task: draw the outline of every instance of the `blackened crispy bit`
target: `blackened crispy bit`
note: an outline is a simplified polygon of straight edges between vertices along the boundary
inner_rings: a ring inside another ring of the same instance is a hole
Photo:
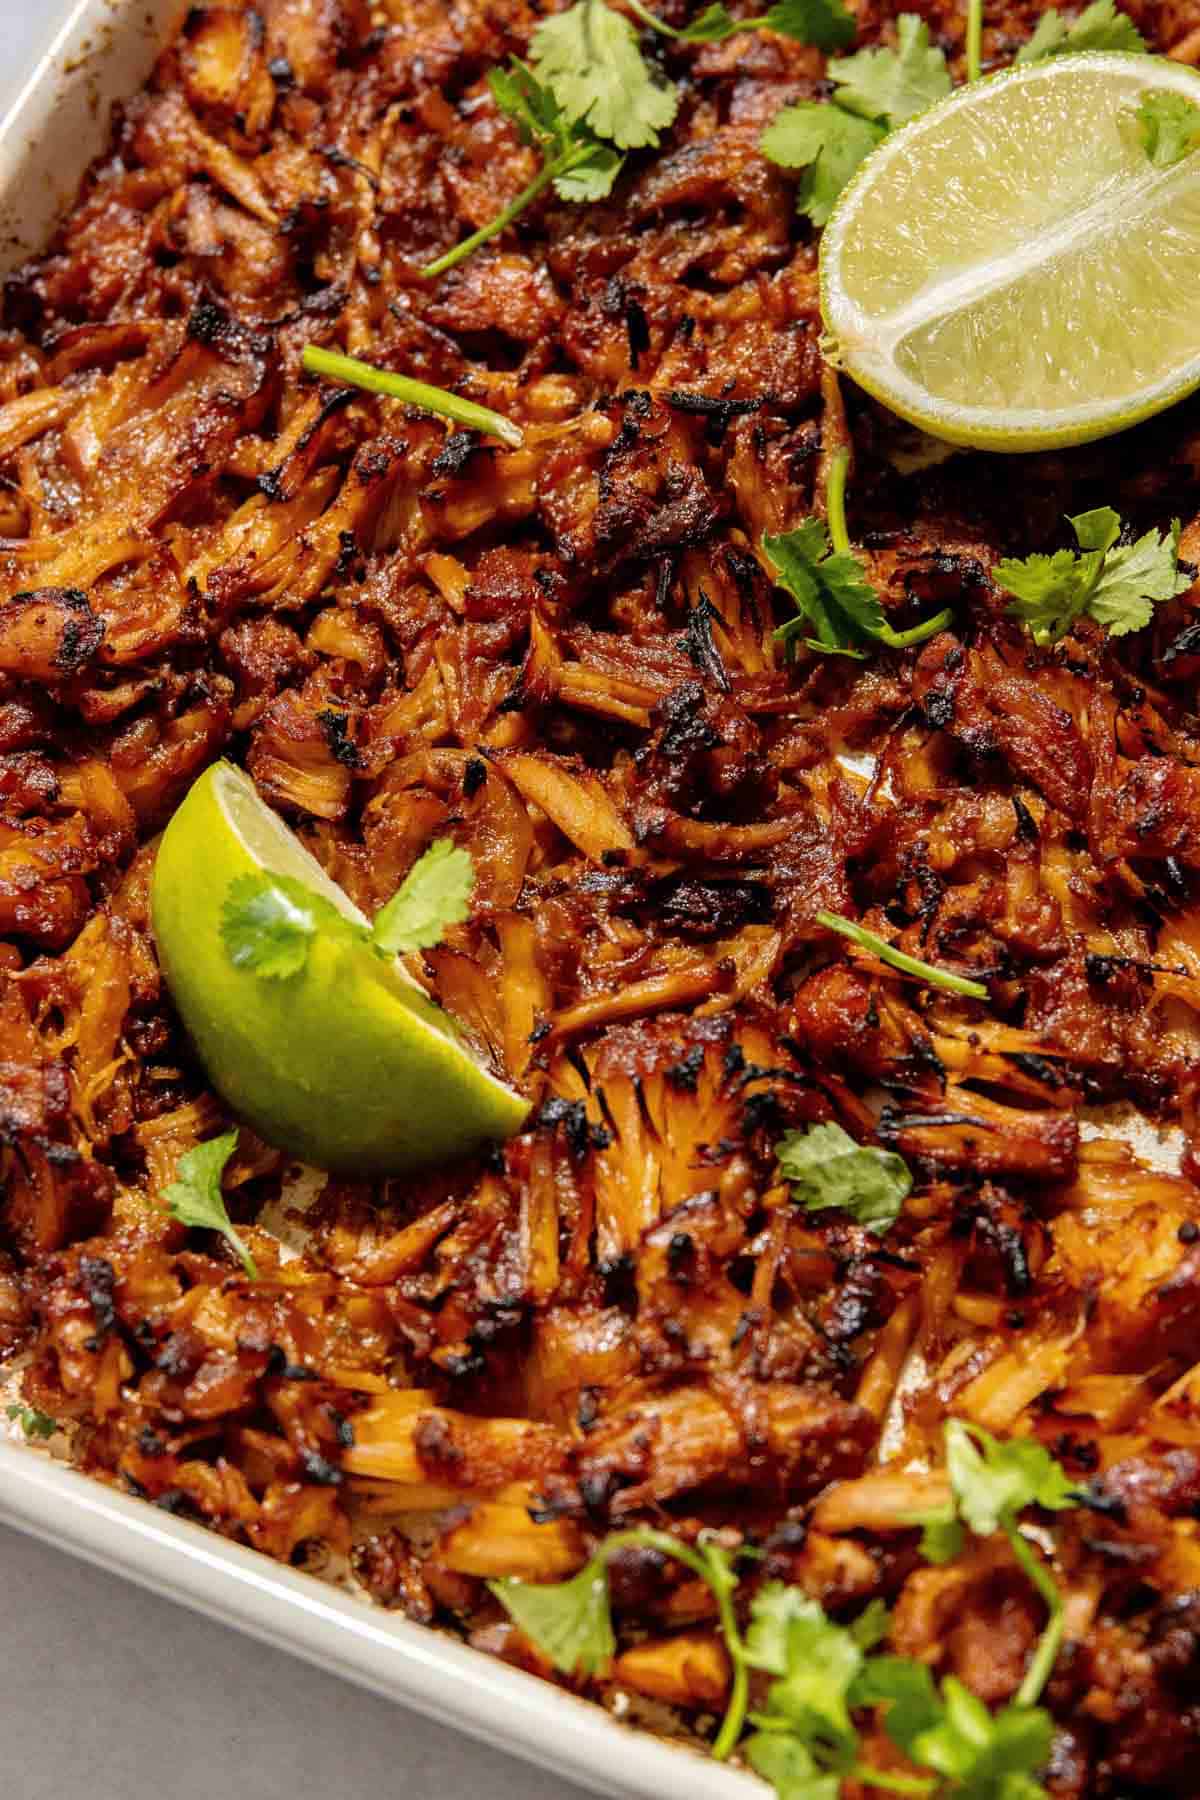
[[[954,626],[913,652],[783,662],[758,544],[812,512],[825,425],[814,239],[758,138],[780,105],[824,94],[819,53],[773,33],[666,52],[686,99],[659,151],[632,158],[609,202],[573,207],[550,196],[439,282],[415,273],[504,207],[532,178],[532,156],[490,99],[485,70],[527,49],[543,7],[530,0],[231,0],[191,11],[50,249],[9,281],[0,368],[0,1352],[23,1352],[22,1401],[67,1424],[84,1468],[288,1561],[314,1540],[347,1551],[372,1596],[528,1665],[532,1654],[487,1598],[486,1577],[568,1577],[612,1523],[740,1529],[769,1545],[770,1569],[846,1616],[875,1596],[892,1606],[891,1644],[998,1704],[1012,1697],[1041,1622],[1004,1551],[985,1544],[945,1569],[921,1565],[912,1544],[912,1462],[937,1460],[946,1413],[1045,1442],[1089,1489],[1087,1510],[1056,1523],[1071,1642],[1047,1691],[1060,1725],[1052,1785],[1079,1800],[1194,1786],[1200,1574],[1200,1191],[1078,1124],[1081,1102],[1135,1100],[1200,1148],[1200,750],[1196,590],[1120,641],[1087,622],[1054,650],[1037,650],[987,576],[997,558],[1056,548],[1061,518],[1107,502],[1140,531],[1182,515],[1184,562],[1200,564],[1193,400],[1114,442],[1022,461],[1018,483],[972,455],[901,475],[895,422],[846,384],[855,527],[871,580],[898,629],[947,606]],[[155,836],[192,780],[221,753],[235,756],[364,912],[378,909],[432,839],[452,834],[476,865],[475,913],[425,964],[433,990],[531,1094],[530,1128],[476,1162],[383,1183],[331,1182],[310,1214],[312,1242],[289,1262],[253,1220],[290,1165],[242,1133],[235,1211],[260,1269],[255,1283],[157,1204],[183,1152],[229,1125],[181,1037],[155,963],[146,898]],[[773,1160],[779,1134],[831,1121],[908,1159],[915,1187],[887,1237],[794,1200]],[[639,1681],[665,1633],[710,1634],[711,1606],[666,1558],[629,1552],[612,1577],[624,1680]],[[311,341],[486,403],[524,430],[519,452],[299,371]],[[987,975],[987,1005],[908,978],[815,924],[819,911],[857,919],[916,960]],[[1194,22],[1182,0],[1124,0],[1154,51],[1196,61]],[[1019,0],[988,9],[984,61],[1005,66],[1045,8]],[[962,8],[934,0],[923,12],[961,75]],[[893,39],[893,9],[862,6],[859,47]],[[928,1379],[892,1408],[912,1348]],[[874,1465],[889,1412],[902,1440]]]

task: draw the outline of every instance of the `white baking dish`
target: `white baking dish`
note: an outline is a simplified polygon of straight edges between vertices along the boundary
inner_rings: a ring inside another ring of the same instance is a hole
[[[605,1712],[437,1633],[402,1620],[309,1575],[301,1574],[78,1474],[40,1450],[6,1440],[0,1414],[0,1519],[120,1575],[544,1767],[600,1794],[636,1796],[643,1800],[762,1800],[763,1786],[692,1751],[623,1727]],[[0,273],[40,246],[72,197],[84,168],[105,142],[112,102],[137,91],[157,47],[181,11],[179,0],[80,0],[0,127]]]

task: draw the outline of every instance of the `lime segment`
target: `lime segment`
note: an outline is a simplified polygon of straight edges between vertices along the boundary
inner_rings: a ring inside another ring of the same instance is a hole
[[[1148,94],[1175,92],[1200,105],[1200,76],[1183,66],[1145,55],[1074,55],[1014,69],[958,91],[885,140],[844,191],[826,228],[821,250],[822,307],[833,356],[861,385],[902,416],[949,442],[1002,451],[1035,450],[1109,435],[1159,411],[1200,384],[1200,150],[1165,168],[1154,166],[1142,139],[1137,110]]]
[[[317,933],[302,971],[284,980],[270,980],[231,964],[221,938],[221,915],[232,882],[242,875],[287,874],[307,884],[357,924],[368,922],[282,821],[262,801],[248,776],[221,761],[198,779],[169,823],[159,846],[152,886],[152,916],[161,965],[175,1004],[213,1083],[233,1110],[268,1141],[319,1167],[351,1173],[395,1172],[463,1155],[519,1129],[528,1111],[528,1101],[492,1074],[464,1043],[453,1023],[393,959],[383,959],[365,942]]]

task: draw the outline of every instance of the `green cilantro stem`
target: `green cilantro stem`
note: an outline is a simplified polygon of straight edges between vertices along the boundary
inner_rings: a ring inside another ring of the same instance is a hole
[[[625,0],[629,10],[646,25],[661,34],[677,40],[685,37],[685,31],[675,27],[658,17],[638,0]],[[748,23],[742,28],[747,29],[761,22],[757,20]]]
[[[359,359],[308,344],[303,351],[302,365],[306,372],[396,399],[497,438],[510,447],[519,448],[525,440],[521,427],[492,410],[445,390],[377,367]]]
[[[606,1565],[613,1553],[627,1547],[638,1547],[656,1550],[688,1568],[706,1583],[716,1600],[720,1627],[731,1659],[733,1678],[725,1715],[710,1752],[715,1760],[726,1760],[736,1747],[743,1733],[748,1705],[749,1681],[744,1648],[733,1607],[731,1590],[714,1577],[714,1570],[702,1555],[670,1534],[645,1526],[618,1533],[605,1540],[601,1550]]]
[[[827,929],[835,931],[873,954],[899,971],[912,975],[944,990],[983,1000],[991,998],[985,985],[912,957],[896,948],[879,935],[840,915],[820,910],[816,915],[816,921]]]
[[[935,1778],[924,1778],[877,1770],[868,1765],[855,1763],[845,1773],[845,1780],[855,1780],[866,1785],[905,1795],[925,1797],[932,1792],[936,1784]]]
[[[689,30],[672,26],[652,12],[639,0],[625,0],[628,9],[647,26],[661,34],[676,40],[691,41],[704,41],[692,40]],[[770,23],[767,14],[735,22],[736,34],[768,27]]]
[[[982,0],[968,0],[966,28],[966,54],[967,82],[972,83],[980,78],[982,66]]]
[[[850,450],[843,446],[832,458],[826,482],[826,522],[833,553],[853,553],[847,526],[845,502],[850,459]],[[944,609],[910,629],[898,632],[886,623],[877,633],[879,640],[896,649],[906,648],[926,641],[948,626],[954,617],[951,609]]]
[[[889,626],[880,633],[881,641],[896,649],[906,648],[928,640],[947,627],[952,622],[953,616],[952,610],[947,608],[905,631],[896,631]]]
[[[482,227],[440,257],[422,268],[421,273],[424,278],[436,278],[466,259],[479,247],[501,233],[513,221],[541,194],[554,178],[570,166],[570,158],[562,158],[552,162],[544,163],[533,180],[503,209]]]
[[[1017,1706],[1033,1706],[1038,1700],[1055,1665],[1065,1630],[1065,1617],[1061,1593],[1055,1581],[1019,1530],[1015,1522],[1005,1523],[1004,1528],[1016,1560],[1049,1609],[1049,1619],[1015,1698]]]
[[[826,519],[831,545],[835,553],[851,553],[851,548],[846,519],[845,500],[851,452],[844,446],[835,453],[828,472],[826,486]]]

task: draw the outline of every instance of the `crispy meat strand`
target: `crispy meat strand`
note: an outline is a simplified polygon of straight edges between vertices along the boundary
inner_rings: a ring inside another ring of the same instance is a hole
[[[684,98],[661,154],[634,157],[609,203],[572,209],[547,196],[515,228],[437,284],[417,272],[528,182],[532,158],[490,100],[485,69],[526,46],[541,9],[524,0],[286,0],[193,8],[49,251],[9,280],[0,351],[0,1352],[25,1351],[24,1397],[69,1425],[80,1466],[284,1558],[347,1548],[370,1594],[549,1674],[484,1591],[485,1577],[568,1575],[613,1520],[755,1533],[773,1574],[850,1613],[875,1594],[895,1603],[892,1643],[1000,1702],[1014,1693],[1041,1621],[1005,1547],[987,1543],[945,1571],[921,1567],[906,1518],[939,1484],[908,1465],[936,1456],[946,1413],[1047,1442],[1091,1496],[1060,1528],[1070,1639],[1048,1694],[1060,1723],[1050,1787],[1062,1797],[1184,1790],[1196,1770],[1200,1640],[1200,1192],[1189,1177],[1145,1170],[1116,1142],[1079,1133],[1079,1104],[1127,1099],[1195,1136],[1200,965],[1199,586],[1117,644],[1089,624],[1043,653],[1009,620],[987,573],[997,556],[1055,547],[1064,515],[1106,500],[1139,528],[1184,515],[1183,555],[1200,562],[1195,402],[1109,445],[1022,460],[1016,484],[968,455],[908,474],[893,421],[821,364],[814,239],[756,140],[780,104],[820,94],[821,56],[768,32],[713,46],[659,46]],[[253,1221],[286,1181],[287,1160],[242,1131],[226,1194],[263,1275],[251,1285],[220,1244],[172,1223],[157,1202],[182,1153],[229,1123],[182,1038],[157,971],[146,906],[155,832],[215,755],[234,754],[358,904],[379,907],[434,837],[452,835],[475,858],[476,908],[421,973],[536,1102],[531,1127],[488,1160],[400,1182],[328,1184],[308,1215],[309,1247],[288,1261]],[[857,451],[850,524],[897,626],[949,605],[954,626],[916,653],[784,663],[771,631],[786,610],[755,555],[761,533],[798,524],[843,433]],[[631,1551],[612,1570],[622,1648],[613,1681],[705,1714],[729,1679],[706,1589],[658,1556]],[[902,1150],[917,1184],[885,1241],[833,1214],[805,1215],[777,1181],[771,1148],[782,1130],[828,1120]],[[525,429],[520,451],[300,374],[305,344],[333,345],[497,406]],[[923,988],[822,930],[819,910],[853,914],[912,954],[987,979],[988,1007]],[[1185,0],[1125,0],[1153,47],[1194,63],[1200,48]],[[987,9],[985,61],[1006,64],[1043,7],[1020,0]],[[891,38],[895,6],[858,8],[860,45]],[[958,55],[962,13],[930,0],[933,35]],[[927,1377],[892,1406],[913,1349]]]

